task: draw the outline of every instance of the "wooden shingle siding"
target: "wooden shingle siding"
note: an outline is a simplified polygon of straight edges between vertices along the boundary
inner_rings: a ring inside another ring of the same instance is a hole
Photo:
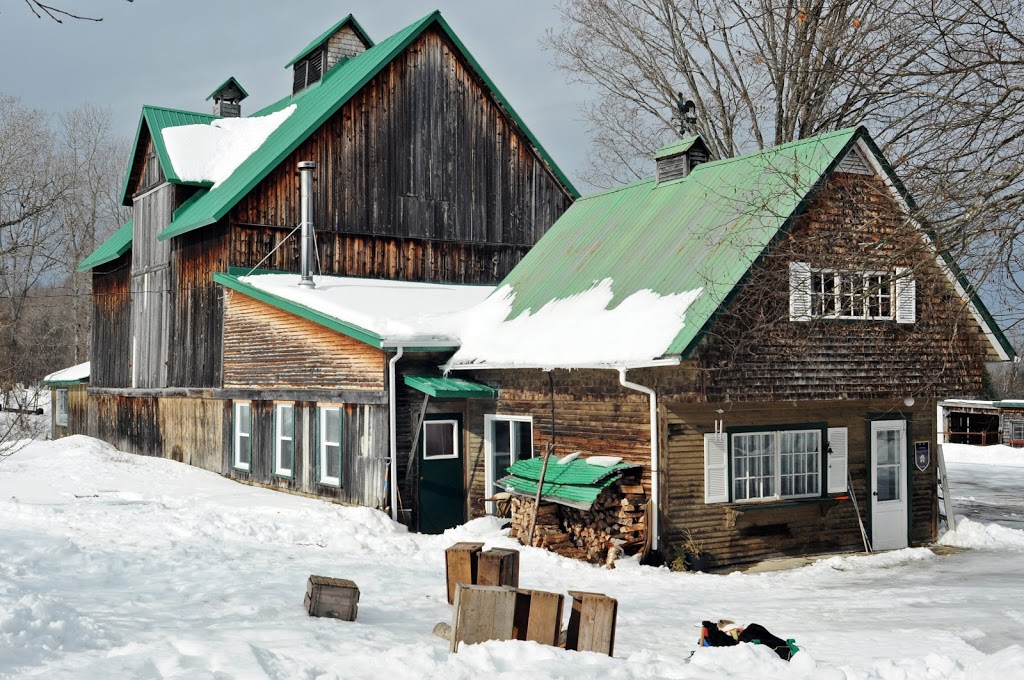
[[[213,282],[213,272],[227,271],[229,238],[222,223],[172,238],[172,271],[168,380],[170,385],[176,387],[219,387],[221,382],[221,367],[223,324],[223,288]]]
[[[370,82],[228,213],[235,232],[231,264],[254,267],[282,237],[281,229],[299,223],[298,161],[317,161],[314,215],[323,273],[454,282],[495,282],[506,273],[572,203],[569,195],[479,81],[435,29],[424,34]],[[295,269],[298,261],[293,248],[264,267]],[[479,250],[465,244],[480,244]]]
[[[980,395],[984,356],[992,351],[967,308],[935,261],[935,257],[916,228],[908,225],[884,184],[873,176],[839,173],[832,175],[792,229],[792,236],[784,239],[753,273],[739,294],[713,323],[695,355],[708,374],[707,400],[740,402],[802,400],[867,399],[886,397],[940,397],[951,394]],[[794,322],[788,320],[789,262],[807,262],[813,268],[895,273],[896,267],[910,267],[916,284],[917,322],[899,325],[894,321],[816,319]]]
[[[366,48],[362,41],[351,26],[344,26],[327,39],[326,52],[327,57],[324,70],[328,70],[344,58],[350,58],[364,52]]]
[[[667,404],[665,412],[666,441],[662,460],[664,485],[663,540],[668,547],[682,545],[689,531],[721,565],[782,556],[863,549],[852,501],[840,501],[824,513],[822,505],[810,504],[794,507],[769,509],[725,503],[709,504],[704,503],[704,434],[715,431],[715,420],[721,420],[725,430],[739,426],[763,425],[767,427],[827,422],[828,427],[848,427],[848,477],[857,496],[866,530],[870,533],[868,482],[868,414],[897,419],[908,417],[908,442],[927,440],[935,451],[934,419],[936,401],[920,399],[914,407],[901,414],[892,400],[872,401],[839,401],[814,403],[738,404]],[[921,544],[934,540],[936,534],[935,463],[922,473],[910,461],[908,471],[912,480],[911,506],[912,544]]]
[[[383,390],[385,386],[385,359],[382,351],[290,313],[282,311],[237,292],[227,291],[224,340],[224,388],[293,388]]]
[[[130,250],[113,261],[97,266],[92,270],[93,290],[93,308],[91,328],[91,347],[96,348],[91,355],[90,384],[99,387],[126,387],[130,385],[131,313],[131,297],[130,292],[132,251]]]

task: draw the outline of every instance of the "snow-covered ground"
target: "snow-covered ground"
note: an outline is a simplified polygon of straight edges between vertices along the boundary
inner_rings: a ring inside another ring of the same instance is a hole
[[[620,600],[615,658],[518,642],[495,642],[461,647],[455,656],[431,631],[437,621],[450,621],[451,611],[445,600],[444,548],[462,539],[516,547],[491,520],[478,520],[441,536],[411,535],[379,513],[248,487],[182,464],[120,453],[90,438],[74,437],[54,442],[36,442],[0,464],[0,677],[93,678],[762,678],[868,679],[943,678],[1024,678],[1024,532],[995,497],[1019,498],[1024,487],[1024,467],[950,463],[954,495],[973,514],[942,542],[975,549],[940,557],[925,549],[826,559],[804,568],[772,573],[716,575],[676,573],[622,561],[616,570],[604,570],[533,549],[522,549],[521,582],[525,587],[561,591],[576,589],[604,592]],[[724,618],[761,624],[804,648],[789,664],[759,646],[694,649],[700,620]],[[362,591],[357,622],[309,618],[301,604],[307,578],[312,573],[355,579]]]

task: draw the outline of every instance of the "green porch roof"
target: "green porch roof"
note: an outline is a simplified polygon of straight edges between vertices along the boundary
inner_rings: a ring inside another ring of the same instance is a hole
[[[77,271],[87,271],[97,266],[114,260],[121,256],[131,247],[133,235],[133,220],[129,220],[110,236],[85,259],[77,267]]]
[[[581,458],[563,465],[558,463],[558,458],[552,458],[547,467],[541,495],[541,499],[583,509],[589,509],[601,492],[620,478],[625,471],[642,467],[636,464],[622,463],[609,467],[591,465]],[[542,458],[533,458],[516,462],[508,469],[509,475],[499,480],[497,484],[522,495],[535,496],[543,462]]]
[[[497,390],[486,385],[472,381],[463,379],[438,376],[424,376],[404,375],[404,382],[408,386],[432,397],[442,399],[460,399],[481,398],[492,399],[497,397]]]
[[[151,136],[161,168],[167,180],[172,183],[183,183],[175,172],[164,142],[162,132],[164,128],[196,124],[207,124],[221,117],[213,115],[146,105],[142,110],[124,179],[121,195],[121,204],[128,206],[133,204],[129,192],[129,184],[136,161],[137,154],[141,152],[140,145],[144,129]]]
[[[285,66],[286,70],[321,45],[332,35],[346,24],[350,24],[353,29],[364,41],[371,48],[374,44],[360,24],[359,24],[351,13],[315,38],[292,59]]]
[[[162,241],[215,223],[287,157],[296,148],[334,114],[369,81],[427,29],[436,25],[461,52],[507,113],[517,124],[558,179],[575,198],[579,193],[554,162],[438,12],[435,11],[360,54],[328,71],[318,86],[305,89],[290,99],[282,99],[259,113],[266,113],[295,103],[296,109],[268,138],[261,147],[242,163],[228,179],[214,188],[199,191],[194,202],[176,213],[172,222],[159,236]]]

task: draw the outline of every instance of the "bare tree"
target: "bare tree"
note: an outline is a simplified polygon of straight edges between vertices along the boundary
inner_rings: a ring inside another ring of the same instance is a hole
[[[55,4],[45,3],[40,0],[23,0],[33,14],[38,18],[46,17],[58,23],[63,23],[66,19],[97,22],[102,21],[102,17],[95,17],[82,14],[67,10]],[[135,0],[124,0],[127,2],[133,2]]]
[[[596,186],[609,186],[650,174],[652,152],[675,136],[700,132],[716,157],[729,156],[849,126],[866,124],[917,200],[920,215],[939,236],[942,246],[984,273],[1000,270],[1006,283],[1024,298],[1024,285],[1019,276],[1024,258],[1024,161],[1024,8],[1015,0],[813,0],[809,2],[749,0],[561,0],[561,27],[548,33],[545,43],[570,79],[588,84],[598,96],[582,113],[594,140],[594,152],[583,179]],[[694,101],[693,116],[680,113],[684,100]]]

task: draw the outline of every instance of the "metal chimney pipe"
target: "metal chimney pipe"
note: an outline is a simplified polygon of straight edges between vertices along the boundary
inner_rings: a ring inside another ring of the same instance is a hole
[[[315,284],[312,278],[313,238],[312,195],[313,171],[317,165],[312,161],[304,161],[297,163],[300,175],[301,221],[301,230],[300,277],[299,287],[315,288]]]

